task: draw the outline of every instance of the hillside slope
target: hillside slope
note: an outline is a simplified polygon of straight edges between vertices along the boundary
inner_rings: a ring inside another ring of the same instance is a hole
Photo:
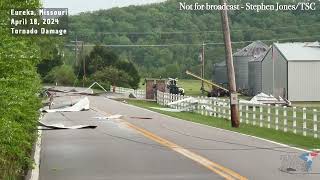
[[[199,66],[198,55],[203,41],[208,42],[223,43],[223,36],[221,31],[220,16],[219,11],[178,11],[179,0],[170,0],[164,3],[141,6],[133,6],[122,8],[116,8],[85,13],[70,17],[71,38],[74,39],[76,34],[79,39],[89,43],[124,45],[147,44],[180,44],[171,46],[153,47],[112,47],[112,49],[118,53],[122,59],[127,59],[136,63],[140,69],[143,76],[164,77],[186,77],[184,72],[187,68],[199,74]],[[319,36],[320,25],[319,2],[317,1],[318,10],[314,11],[299,11],[271,12],[265,11],[258,13],[251,11],[235,11],[230,13],[232,34],[232,40],[236,42],[241,41],[280,39],[290,38],[283,41],[310,41],[319,40]],[[214,62],[222,61],[224,54],[224,48],[222,44],[206,45],[206,76],[211,78],[212,66]],[[191,4],[192,2],[218,4],[218,0],[191,0],[187,3]],[[247,0],[244,2],[251,2],[257,4],[258,2],[271,3],[278,2],[274,0]],[[248,43],[234,43],[234,51],[248,44]],[[231,3],[238,2],[244,3],[243,1],[235,0]],[[291,2],[293,0],[287,0],[280,3]],[[269,45],[273,41],[264,41]]]

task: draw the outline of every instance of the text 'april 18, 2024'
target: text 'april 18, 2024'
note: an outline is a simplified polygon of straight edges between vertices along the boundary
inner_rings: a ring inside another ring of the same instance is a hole
[[[68,34],[68,8],[42,8],[40,9],[10,9],[10,23],[9,21],[10,27],[10,33],[13,35],[36,35],[59,36],[63,36]]]

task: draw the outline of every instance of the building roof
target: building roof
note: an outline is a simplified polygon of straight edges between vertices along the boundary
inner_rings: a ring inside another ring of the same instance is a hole
[[[254,59],[249,60],[249,62],[260,62],[264,60],[262,59],[264,59],[266,55],[269,51],[270,48],[267,48],[269,49],[258,56],[253,58]]]
[[[233,56],[251,56],[255,57],[260,56],[260,54],[265,52],[266,50],[267,52],[268,47],[267,45],[260,41],[256,41],[252,43],[240,50],[233,54]]]
[[[293,43],[276,43],[274,44],[276,47],[281,53],[288,61],[320,61],[320,43],[318,42],[295,42]]]

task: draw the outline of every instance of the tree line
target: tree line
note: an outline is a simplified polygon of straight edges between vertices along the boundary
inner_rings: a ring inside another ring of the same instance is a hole
[[[70,40],[77,38],[90,44],[125,45],[165,45],[158,47],[139,47],[135,46],[115,47],[109,47],[112,51],[119,55],[120,59],[128,60],[136,64],[142,77],[174,77],[187,78],[184,72],[188,69],[196,73],[200,73],[199,53],[202,42],[214,42],[219,44],[208,44],[205,46],[206,74],[207,78],[212,78],[213,64],[224,60],[224,55],[223,36],[221,30],[220,15],[218,11],[178,11],[179,0],[169,0],[164,3],[141,6],[132,6],[121,8],[115,8],[83,13],[70,17],[69,23],[71,32],[70,35]],[[284,11],[278,12],[264,11],[259,13],[252,11],[229,11],[232,36],[232,40],[236,42],[244,42],[233,44],[233,51],[248,45],[247,41],[289,39],[284,41],[313,41],[319,39],[311,36],[318,35],[320,18],[319,17],[319,6],[316,11]],[[274,4],[279,1],[273,0],[248,0],[244,1],[234,0],[229,3],[245,3],[249,2],[256,4],[263,2],[267,4]],[[189,4],[196,2],[200,3],[219,4],[218,0],[189,0]],[[285,0],[280,2],[285,4],[294,3],[298,3],[291,0]],[[268,45],[274,41],[266,41]]]

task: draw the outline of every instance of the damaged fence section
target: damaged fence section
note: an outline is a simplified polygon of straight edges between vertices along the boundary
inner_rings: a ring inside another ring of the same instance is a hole
[[[319,123],[318,118],[320,114],[319,110],[296,107],[290,107],[275,105],[252,104],[245,101],[240,100],[239,105],[240,123],[250,124],[259,127],[271,128],[277,130],[285,132],[291,132],[295,134],[300,134],[304,136],[313,136],[314,138],[318,138],[320,134],[318,129]],[[227,119],[231,120],[230,113],[230,103],[229,99],[225,99],[212,97],[194,97],[177,95],[158,91],[157,94],[157,103],[161,105],[180,110],[198,113],[206,116],[210,116]]]
[[[146,98],[146,94],[145,90],[139,89],[136,90],[134,89],[119,87],[112,86],[111,85],[110,90],[116,92],[114,93],[128,94],[129,97],[130,93],[132,97],[133,96],[136,98],[140,99],[144,99]]]

